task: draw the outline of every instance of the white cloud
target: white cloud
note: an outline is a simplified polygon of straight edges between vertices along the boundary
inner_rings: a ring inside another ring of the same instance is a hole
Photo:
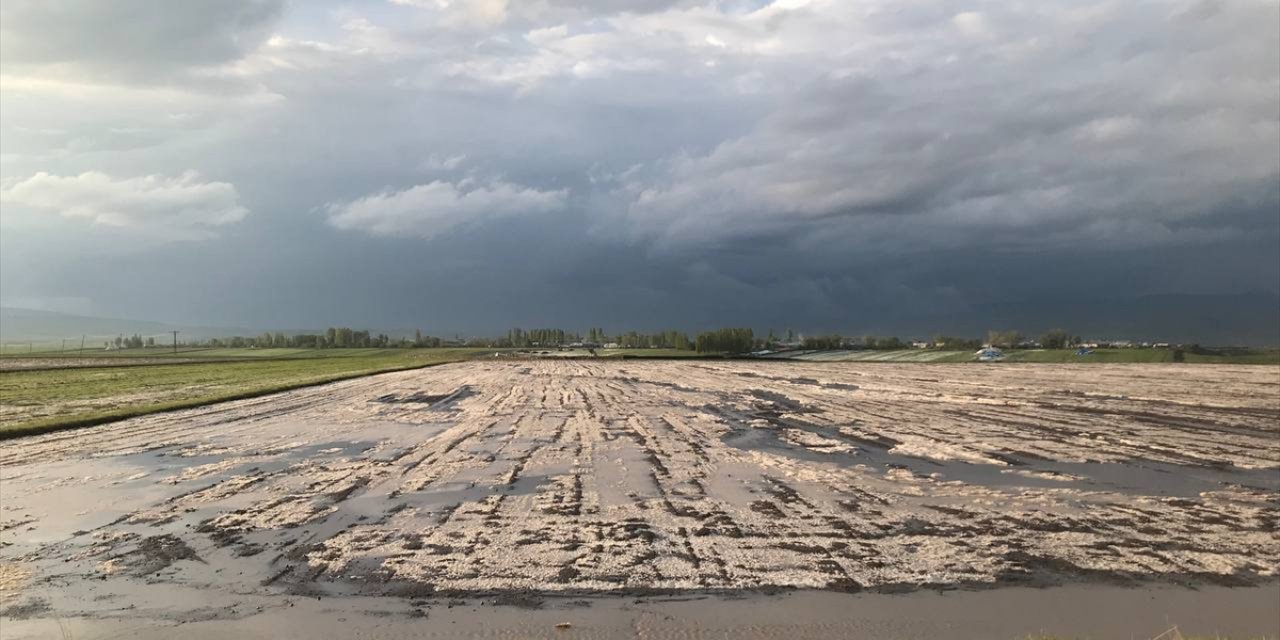
[[[330,224],[339,229],[361,231],[379,236],[412,235],[424,238],[431,238],[455,227],[490,219],[552,211],[563,208],[567,194],[565,190],[546,191],[502,181],[479,184],[470,179],[455,183],[435,181],[399,191],[390,191],[368,196],[351,202],[330,203],[324,207]]]
[[[953,24],[964,34],[968,36],[976,36],[985,35],[987,31],[986,21],[981,13],[969,11],[956,14],[952,19]]]
[[[1132,116],[1113,116],[1102,118],[1088,122],[1080,126],[1080,136],[1086,139],[1102,142],[1123,140],[1132,136],[1141,128],[1142,123]]]
[[[446,26],[455,27],[490,27],[500,25],[508,19],[508,0],[390,0],[393,4],[431,10],[435,11],[438,19]]]
[[[462,154],[450,156],[443,156],[436,154],[430,154],[418,167],[425,171],[451,171],[457,169],[466,160],[466,156]]]
[[[208,236],[213,228],[241,221],[250,212],[239,204],[237,191],[232,184],[224,182],[203,182],[195,171],[188,171],[176,177],[153,175],[120,179],[95,171],[72,176],[61,176],[40,172],[0,190],[0,201],[19,210],[31,210],[58,214],[63,217],[85,219],[97,225],[135,229],[148,235],[178,237]],[[6,209],[6,218],[15,215],[10,209]]]

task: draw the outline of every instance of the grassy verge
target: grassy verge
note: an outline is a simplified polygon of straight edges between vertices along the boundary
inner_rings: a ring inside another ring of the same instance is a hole
[[[1085,355],[1076,355],[1076,351],[1071,349],[1030,349],[1026,350],[1005,350],[1005,361],[1014,362],[1070,363],[1074,362],[1087,363],[1152,363],[1173,362],[1173,351],[1164,349],[1099,349]]]
[[[681,358],[692,358],[707,357],[707,354],[700,354],[692,350],[664,349],[637,349],[624,348],[620,349],[597,349],[597,355],[601,358],[651,358],[658,359]]]
[[[1007,362],[1038,362],[1055,363],[1059,362],[1102,363],[1174,363],[1174,351],[1170,349],[1099,349],[1079,357],[1073,349],[1063,350],[1015,350],[1005,351]],[[1222,364],[1280,364],[1280,350],[1270,349],[1214,353],[1195,353],[1188,351],[1184,352],[1185,363]]]
[[[80,359],[101,360],[107,359],[124,361],[150,358],[161,359],[224,360],[290,358],[314,358],[359,357],[404,353],[405,349],[391,348],[361,348],[325,349],[303,348],[232,348],[182,347],[176,350],[164,348],[119,349],[108,351],[98,348],[81,351],[77,349],[36,351],[29,353],[25,350],[0,353],[0,360],[33,358],[72,361]]]
[[[478,349],[419,349],[411,350],[375,350],[357,355],[337,350],[291,358],[172,364],[138,367],[76,368],[0,372],[0,439],[104,423],[147,414],[257,396],[302,387],[384,372],[415,368],[463,360],[490,352]]]

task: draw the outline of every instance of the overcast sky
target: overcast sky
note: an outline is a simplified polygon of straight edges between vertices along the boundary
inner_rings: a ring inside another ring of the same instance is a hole
[[[947,316],[992,302],[1159,294],[1280,291],[1280,3],[1275,0],[1060,2],[553,0],[401,0],[341,3],[264,0],[4,0],[0,19],[0,303],[11,306],[176,322],[282,328],[357,326],[486,332],[517,326],[696,329],[726,323],[852,331],[911,316]]]

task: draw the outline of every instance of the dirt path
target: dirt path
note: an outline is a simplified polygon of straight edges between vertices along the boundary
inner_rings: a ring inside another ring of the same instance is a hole
[[[1072,583],[1274,585],[1280,554],[1276,533],[1280,515],[1280,370],[1271,367],[854,365],[821,363],[540,361],[457,364],[367,378],[0,444],[0,556],[8,618],[149,616],[167,620],[231,615],[220,600],[354,595],[428,599],[467,597],[535,607],[551,596],[807,588],[849,592]]]

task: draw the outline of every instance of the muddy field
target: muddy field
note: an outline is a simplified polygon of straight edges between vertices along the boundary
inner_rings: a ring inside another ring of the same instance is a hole
[[[291,599],[361,595],[436,606],[460,597],[534,608],[550,599],[757,592],[797,587],[845,593],[1064,584],[1242,586],[1274,590],[1280,561],[1280,369],[1272,367],[1125,365],[1068,366],[537,360],[465,363],[384,375],[0,444],[0,614],[7,619],[151,619],[182,622],[250,616]]]

